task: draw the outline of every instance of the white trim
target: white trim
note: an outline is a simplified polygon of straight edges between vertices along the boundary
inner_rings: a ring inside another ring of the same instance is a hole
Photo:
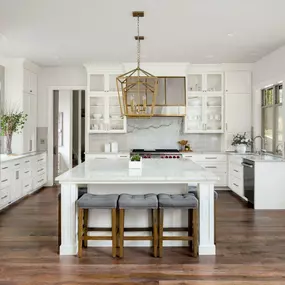
[[[48,179],[47,186],[52,186],[53,184],[54,179],[53,174],[53,146],[54,148],[53,139],[53,91],[56,90],[62,91],[63,90],[85,90],[86,92],[87,87],[85,86],[49,86],[48,89],[48,112],[49,116],[48,123],[48,141],[49,139],[48,148]]]
[[[81,130],[82,132],[81,127],[81,104],[82,96],[82,92],[83,91],[79,90],[78,99],[78,151],[77,149],[78,153],[78,164],[82,163],[81,162],[81,136],[82,138]]]

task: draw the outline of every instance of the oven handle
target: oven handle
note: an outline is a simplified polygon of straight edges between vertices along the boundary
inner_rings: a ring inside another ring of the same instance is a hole
[[[246,167],[253,168],[253,165],[245,163],[242,162],[241,164]]]

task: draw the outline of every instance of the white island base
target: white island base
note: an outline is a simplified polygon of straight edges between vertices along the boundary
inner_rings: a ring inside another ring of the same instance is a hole
[[[200,203],[199,208],[199,255],[215,255],[216,251],[214,241],[214,184],[199,184],[198,194]],[[152,193],[157,194],[161,193],[174,194],[187,193],[188,189],[188,184],[125,184],[95,185],[88,185],[88,192],[95,194],[120,194],[124,193],[136,195],[136,193],[143,194]],[[62,243],[60,250],[60,255],[73,255],[77,254],[77,224],[71,222],[77,219],[77,212],[76,207],[72,206],[73,210],[69,208],[62,207],[62,220],[70,222],[62,224]],[[125,227],[151,227],[151,211],[147,210],[126,210],[125,219]],[[188,210],[168,209],[164,211],[164,227],[188,227]],[[92,210],[89,211],[89,227],[111,227],[111,211],[103,209],[101,210]],[[78,196],[78,189],[76,184],[61,184],[62,202],[68,201],[74,206]],[[124,246],[139,246],[137,247],[151,246],[151,241],[124,241]],[[88,246],[103,247],[111,247],[111,241],[88,241]],[[188,241],[164,241],[163,244],[165,247],[170,246],[188,246]],[[111,235],[111,232],[91,232],[90,235]],[[166,232],[167,235],[174,235],[187,234],[187,232]],[[143,232],[125,232],[125,235],[143,235]],[[150,232],[145,232],[144,235],[150,235]]]
[[[88,161],[68,171],[57,178],[61,185],[61,238],[60,255],[77,255],[77,222],[78,224],[76,201],[78,197],[78,185],[86,184],[88,187],[88,192],[96,194],[121,194],[126,193],[135,195],[151,193],[157,194],[162,193],[175,194],[188,193],[188,184],[198,184],[199,210],[199,255],[216,255],[216,250],[214,240],[214,183],[218,180],[217,176],[191,161],[182,159],[173,161],[151,159],[144,161],[142,169],[138,171],[134,171],[128,168],[128,160],[98,160]],[[125,217],[125,227],[151,227],[151,213],[146,210],[127,210]],[[186,227],[188,224],[188,219],[187,211],[183,210],[170,210],[166,209],[164,216],[164,227]],[[111,227],[111,210],[90,210],[89,217],[89,227]],[[150,246],[149,241],[124,241],[125,246]],[[88,241],[88,246],[111,246],[110,241]],[[164,246],[188,246],[181,241],[164,241]],[[179,234],[167,232],[166,234],[172,235]],[[103,234],[94,231],[92,234]],[[134,235],[134,232],[124,234]]]

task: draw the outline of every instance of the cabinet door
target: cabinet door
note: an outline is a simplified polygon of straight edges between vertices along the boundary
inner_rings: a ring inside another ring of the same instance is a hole
[[[193,132],[193,133],[197,131],[200,132],[204,130],[204,116],[203,118],[204,111],[203,113],[204,107],[204,101],[202,96],[196,95],[198,96],[192,96],[192,95],[188,97],[187,110],[187,117],[185,117],[186,122],[185,123],[186,128],[185,132]]]
[[[205,87],[202,89],[204,90],[208,93],[219,93],[223,92],[223,74],[221,73],[208,73],[210,74],[205,74],[204,77]]]
[[[213,132],[217,131],[218,132],[222,132],[223,130],[223,97],[221,96],[206,96],[205,100],[206,100],[205,112],[205,116],[206,130],[209,131]]]
[[[227,132],[231,132],[235,133],[240,132],[246,132],[250,131],[251,127],[251,95],[249,94],[227,94],[225,99],[226,101],[226,128]]]
[[[30,151],[36,151],[37,135],[36,137],[37,131],[37,97],[34,95],[30,95],[30,119],[29,123],[30,131],[30,139],[29,146]]]
[[[34,94],[32,95],[37,95],[37,74],[33,73],[34,72],[29,72],[30,78],[30,88],[29,93]]]
[[[20,169],[14,169],[13,172],[12,177],[11,194],[10,199],[12,202],[18,199],[22,196],[22,188],[20,175],[21,171]]]
[[[89,91],[94,92],[101,92],[106,90],[105,87],[106,83],[106,79],[104,74],[89,74]]]
[[[107,115],[108,119],[107,124],[107,131],[110,133],[126,133],[126,116],[122,117],[119,102],[118,97],[115,93],[114,95],[110,95],[108,96],[107,105]]]
[[[23,151],[24,153],[29,152],[31,148],[30,145],[31,129],[30,124],[31,126],[32,119],[30,113],[31,113],[30,106],[30,97],[31,95],[25,93],[23,97],[23,112],[28,115],[27,120],[22,131],[23,135]]]
[[[30,74],[29,70],[25,69],[24,70],[24,92],[29,93],[30,93]]]
[[[225,73],[225,81],[226,93],[232,93],[236,94],[247,93],[251,93],[251,72],[247,71],[230,71]]]
[[[202,92],[203,90],[203,78],[202,74],[189,74],[187,77],[187,91],[189,92],[193,92],[197,93],[198,92]]]
[[[103,96],[90,96],[89,99],[89,114],[88,118],[89,124],[89,132],[98,133],[105,133],[107,129],[106,121],[107,122],[108,121],[106,107],[107,96],[101,95]]]

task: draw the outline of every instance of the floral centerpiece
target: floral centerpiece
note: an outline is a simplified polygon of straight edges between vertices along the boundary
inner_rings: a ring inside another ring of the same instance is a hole
[[[237,134],[233,136],[232,145],[235,146],[238,153],[245,153],[246,151],[247,146],[250,146],[252,144],[252,140],[246,137],[246,133],[242,134]]]
[[[5,136],[6,145],[6,149],[5,150],[6,154],[10,155],[12,154],[12,150],[11,146],[12,142],[12,137],[13,133],[21,133],[21,132],[24,127],[24,125],[27,120],[27,115],[22,112],[18,111],[17,109],[12,108],[7,110],[4,109],[0,111],[0,132],[1,136]]]

